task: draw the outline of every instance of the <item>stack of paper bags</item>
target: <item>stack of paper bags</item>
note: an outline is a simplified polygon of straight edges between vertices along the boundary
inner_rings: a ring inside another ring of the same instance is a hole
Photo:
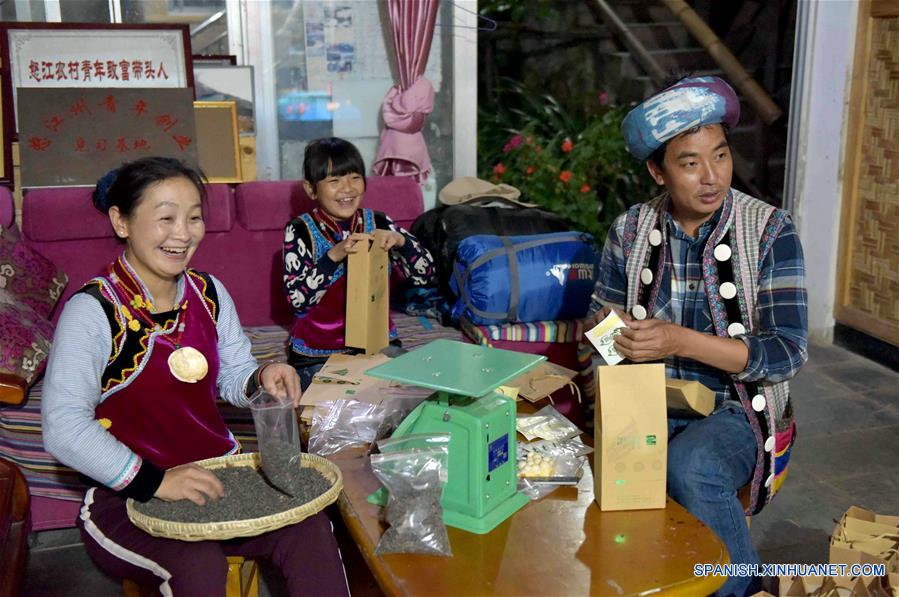
[[[899,573],[899,516],[881,515],[853,505],[845,513],[835,528],[830,543],[830,563],[843,564],[884,564],[886,573]]]

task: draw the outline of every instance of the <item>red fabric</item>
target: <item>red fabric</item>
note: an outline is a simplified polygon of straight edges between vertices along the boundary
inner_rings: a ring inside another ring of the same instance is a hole
[[[204,297],[193,290],[189,282],[200,284],[195,278],[190,278],[179,307],[177,328],[171,334],[157,334],[152,346],[141,356],[135,355],[135,369],[117,385],[128,384],[108,396],[95,410],[96,418],[110,420],[109,432],[143,458],[164,469],[203,459],[221,456],[232,452],[237,446],[220,415],[216,404],[219,363],[215,323],[207,310]],[[146,326],[155,324],[147,309],[135,307],[131,300],[136,296],[142,296],[133,274],[119,259],[111,266],[116,280],[111,285],[122,305],[129,305],[132,316]],[[184,382],[174,377],[168,365],[168,357],[181,346],[194,348],[204,355],[208,364],[207,375],[194,383]],[[147,333],[145,326],[140,333]]]
[[[412,176],[419,184],[426,179],[431,167],[426,145],[420,132],[427,116],[433,108],[434,92],[429,82],[422,78],[426,67],[433,37],[439,0],[386,0],[390,22],[400,83],[389,90],[383,105],[385,128],[382,132],[373,171],[380,175]]]

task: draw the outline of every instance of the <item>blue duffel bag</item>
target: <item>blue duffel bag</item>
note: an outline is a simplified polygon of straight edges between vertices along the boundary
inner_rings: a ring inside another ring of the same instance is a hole
[[[589,307],[599,264],[599,256],[591,235],[579,232],[561,232],[544,234],[516,236],[477,235],[466,238],[458,245],[450,286],[457,299],[452,315],[457,318],[464,313],[469,321],[479,325],[577,319],[585,316]]]

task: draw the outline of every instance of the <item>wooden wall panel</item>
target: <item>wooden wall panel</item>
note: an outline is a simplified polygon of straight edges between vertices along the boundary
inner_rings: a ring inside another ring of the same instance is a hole
[[[860,5],[859,29],[850,103],[850,117],[844,185],[842,232],[840,242],[840,263],[835,318],[842,323],[899,347],[899,16],[872,16],[872,3],[863,1]]]

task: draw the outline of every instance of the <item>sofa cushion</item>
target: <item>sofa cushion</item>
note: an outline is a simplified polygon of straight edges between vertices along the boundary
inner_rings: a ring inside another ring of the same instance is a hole
[[[235,191],[238,221],[245,229],[254,231],[283,229],[289,220],[297,215],[311,210],[316,204],[304,191],[302,181],[257,181],[239,184]],[[369,176],[362,206],[386,213],[400,225],[407,228],[423,210],[423,200],[420,186],[409,177]]]
[[[27,305],[18,301],[13,294],[0,289],[0,372],[9,374],[22,378],[28,385],[32,384],[43,370],[53,334],[53,327],[48,320]]]
[[[113,233],[108,217],[95,209],[91,198],[93,187],[33,189],[27,192],[23,205],[22,224],[24,234],[32,241],[47,242],[66,240],[77,240],[112,237]],[[207,189],[207,200],[203,207],[207,232],[223,232],[231,229],[234,219],[234,206],[230,187],[225,184],[208,184]]]
[[[11,299],[18,301],[32,309],[41,317],[49,316],[67,283],[68,279],[65,273],[59,269],[49,260],[35,251],[9,231],[4,230],[0,235],[0,288],[10,295]]]
[[[12,194],[8,188],[4,186],[0,186],[0,228],[10,228],[13,224],[15,220],[15,208]]]

